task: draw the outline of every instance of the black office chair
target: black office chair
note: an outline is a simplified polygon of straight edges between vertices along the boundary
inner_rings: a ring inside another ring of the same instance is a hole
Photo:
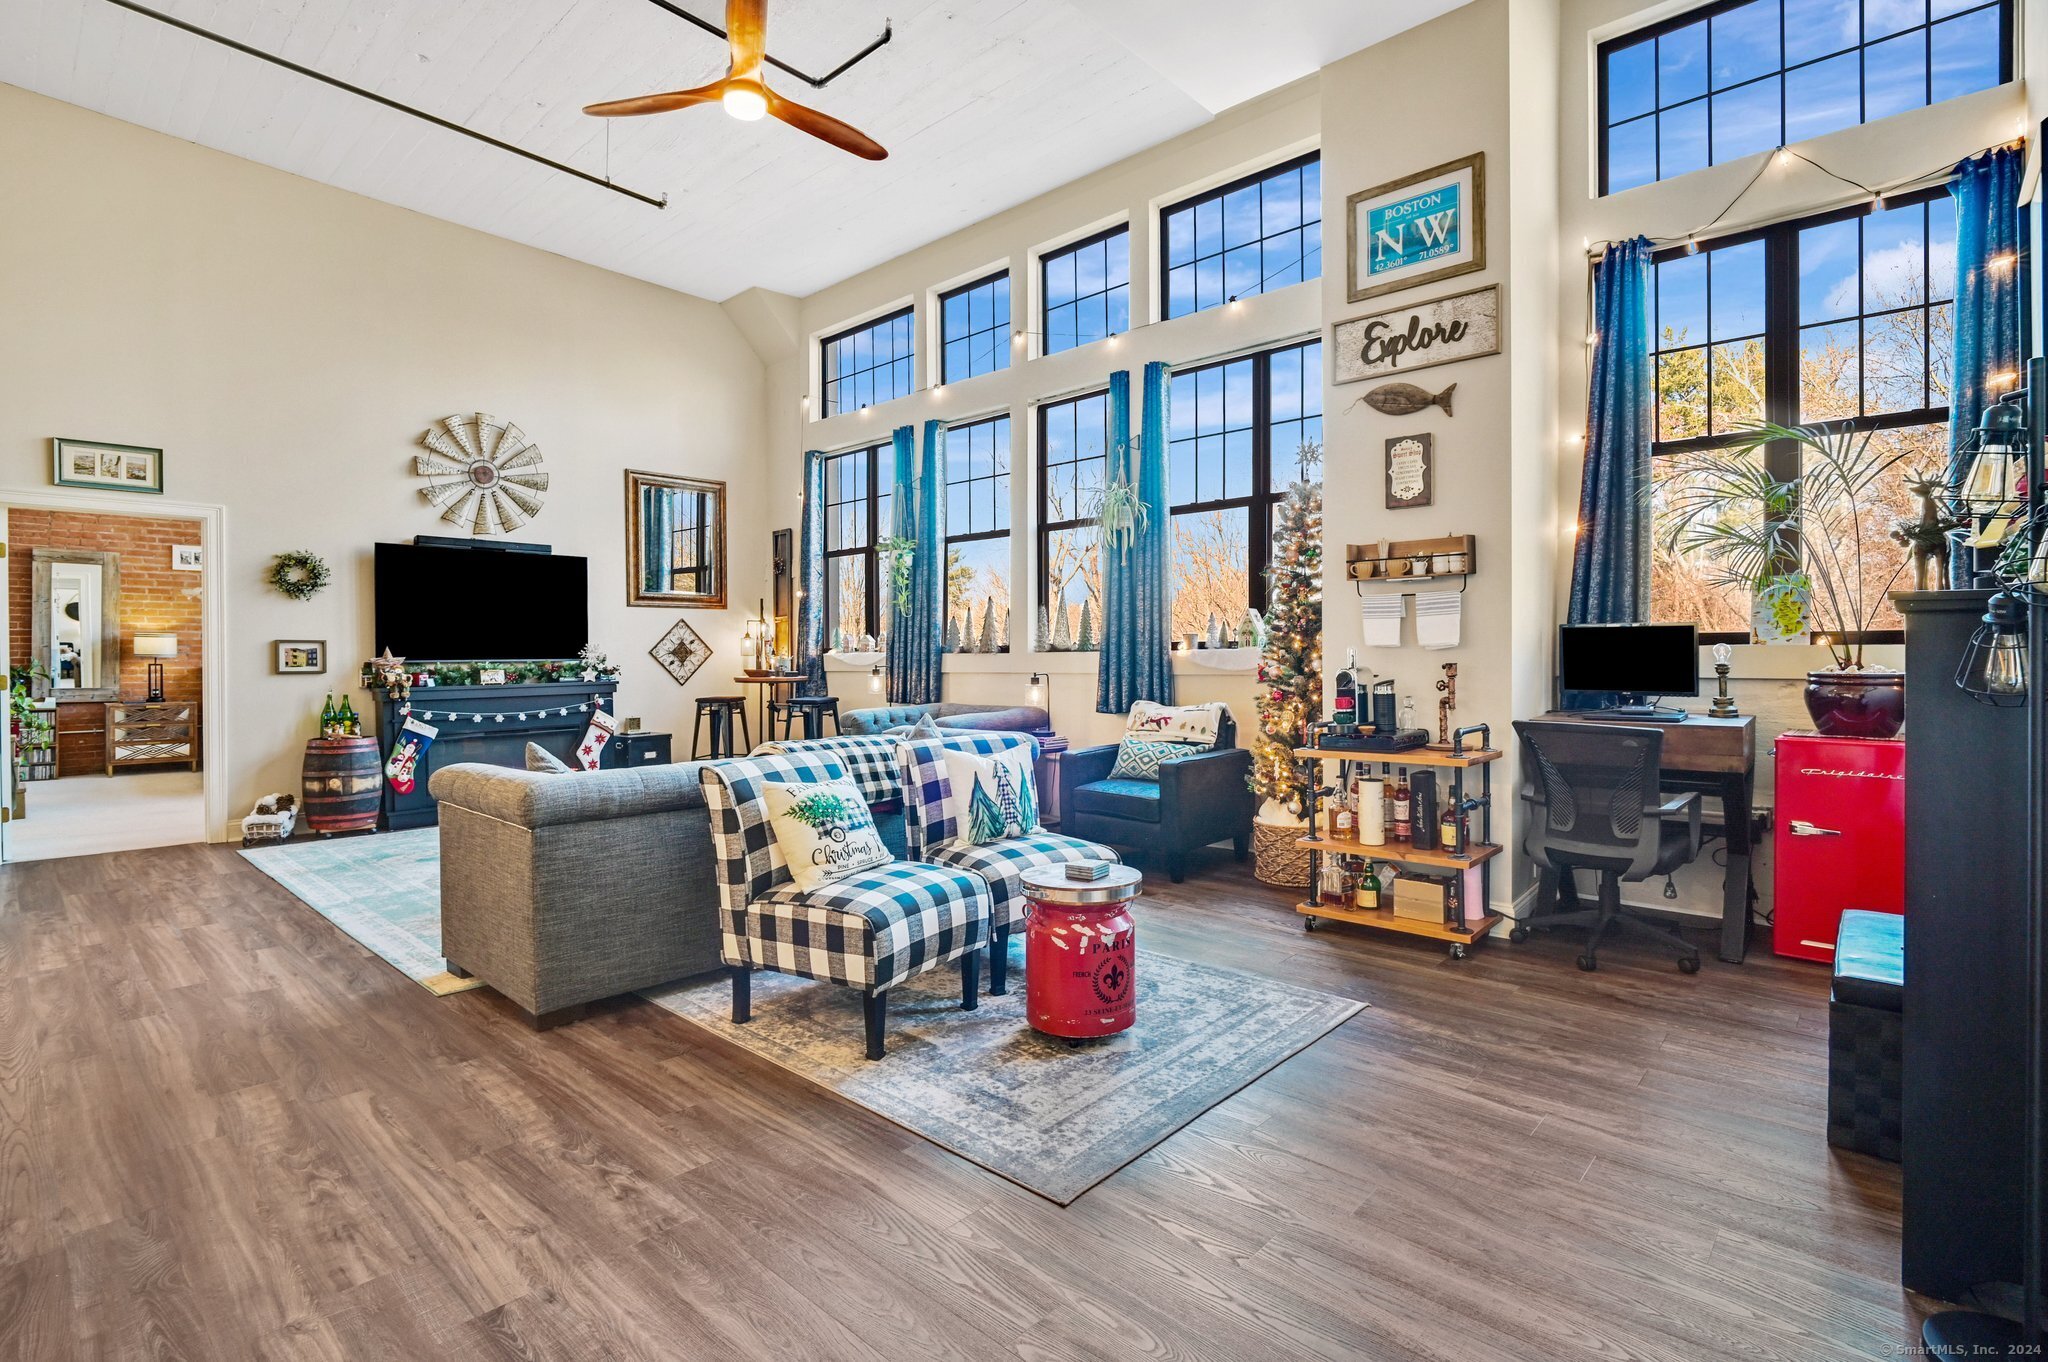
[[[1677,949],[1679,970],[1691,975],[1700,969],[1700,952],[1677,933],[1620,906],[1620,885],[1665,875],[1697,858],[1701,844],[1701,808],[1695,792],[1663,800],[1658,783],[1663,732],[1655,727],[1571,722],[1514,721],[1521,747],[1522,799],[1529,816],[1523,844],[1543,879],[1541,901],[1550,902],[1559,888],[1571,896],[1575,869],[1599,874],[1598,907],[1538,914],[1511,929],[1510,940],[1525,941],[1531,929],[1591,925],[1594,929],[1577,963],[1581,970],[1596,970],[1599,945],[1614,926]]]

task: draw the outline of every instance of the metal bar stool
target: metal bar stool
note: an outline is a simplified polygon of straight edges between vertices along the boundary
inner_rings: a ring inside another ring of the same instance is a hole
[[[784,735],[786,739],[791,723],[801,720],[804,739],[822,738],[822,719],[829,716],[833,724],[835,737],[842,733],[839,719],[837,698],[832,696],[793,696],[784,702]]]
[[[692,760],[699,759],[706,719],[710,719],[711,754],[714,758],[740,756],[753,749],[744,696],[703,696],[697,699],[692,738]],[[733,746],[733,731],[735,716],[745,748],[737,753]]]

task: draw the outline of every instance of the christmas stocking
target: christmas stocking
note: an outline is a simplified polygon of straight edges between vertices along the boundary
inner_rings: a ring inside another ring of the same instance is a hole
[[[618,728],[618,719],[601,709],[594,709],[591,714],[590,723],[577,749],[578,761],[584,770],[598,770],[604,747]]]
[[[417,769],[423,756],[438,734],[438,728],[408,715],[385,767],[385,773],[393,790],[400,794],[410,793],[415,787]]]

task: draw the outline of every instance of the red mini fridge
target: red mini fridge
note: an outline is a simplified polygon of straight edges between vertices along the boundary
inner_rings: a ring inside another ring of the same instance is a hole
[[[1788,730],[1775,743],[1774,948],[1777,954],[1832,963],[1841,912],[1852,909],[1904,912],[1905,745],[1903,739],[1840,738]]]

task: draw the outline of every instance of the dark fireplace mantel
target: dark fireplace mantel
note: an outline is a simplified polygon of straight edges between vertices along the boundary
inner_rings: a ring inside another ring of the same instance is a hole
[[[379,826],[386,831],[436,825],[438,808],[428,789],[431,772],[459,763],[479,763],[523,769],[526,743],[536,743],[571,765],[591,716],[577,706],[592,705],[615,714],[616,681],[578,682],[416,687],[407,702],[395,701],[376,691],[380,750],[387,761],[404,722],[404,704],[440,731],[422,761],[413,790],[400,796],[387,784],[383,792]],[[608,743],[600,766],[612,767],[618,760]],[[440,717],[448,711],[485,716],[481,719]]]

